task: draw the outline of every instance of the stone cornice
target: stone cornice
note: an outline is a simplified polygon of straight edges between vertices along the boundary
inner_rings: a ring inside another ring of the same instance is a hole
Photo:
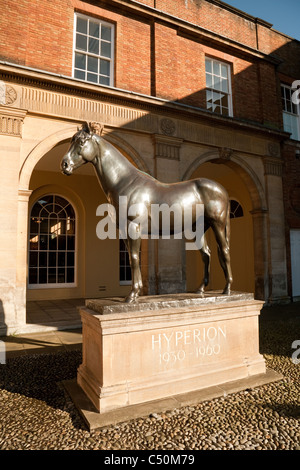
[[[0,80],[22,86],[22,98],[19,107],[27,110],[28,113],[48,115],[81,121],[85,119],[81,114],[71,116],[67,114],[60,114],[57,110],[59,106],[59,100],[63,99],[67,102],[69,97],[69,105],[72,106],[72,100],[86,100],[86,106],[96,106],[100,103],[127,108],[129,115],[131,110],[134,110],[135,115],[133,119],[147,115],[146,119],[150,120],[153,113],[172,116],[172,118],[180,118],[220,128],[236,130],[243,132],[252,132],[256,135],[260,134],[263,137],[274,138],[280,141],[288,139],[290,135],[280,130],[270,128],[251,122],[225,117],[211,113],[203,109],[194,107],[179,103],[115,88],[103,87],[83,82],[67,77],[6,63],[0,62]],[[64,98],[54,97],[52,103],[50,94],[60,95]],[[46,99],[49,106],[41,106]],[[31,106],[29,100],[37,104]]]

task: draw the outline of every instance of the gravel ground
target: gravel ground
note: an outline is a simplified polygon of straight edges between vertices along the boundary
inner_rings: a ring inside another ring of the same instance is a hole
[[[300,340],[300,303],[299,314],[286,315],[283,321],[278,314],[261,316],[260,337],[261,351],[265,356],[268,367],[281,373],[285,377],[281,381],[220,398],[194,406],[188,406],[161,414],[156,414],[99,430],[88,432],[82,420],[60,382],[76,377],[76,370],[81,361],[81,351],[74,351],[41,355],[24,356],[8,359],[7,364],[0,366],[0,450],[181,450],[202,450],[206,449],[235,450],[300,450],[300,364],[294,364],[291,359],[293,351],[292,344],[295,340]]]

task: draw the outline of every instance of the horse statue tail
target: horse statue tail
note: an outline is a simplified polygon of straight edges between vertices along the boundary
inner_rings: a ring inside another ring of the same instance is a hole
[[[225,234],[226,240],[229,248],[230,244],[230,215],[231,209],[230,204],[230,200],[228,200],[227,214],[226,217]]]

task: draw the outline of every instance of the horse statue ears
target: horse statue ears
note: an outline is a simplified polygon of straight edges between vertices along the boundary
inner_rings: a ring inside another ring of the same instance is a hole
[[[89,134],[93,133],[99,135],[100,137],[104,129],[104,125],[100,124],[102,123],[93,122],[87,123],[89,122],[83,122],[81,130],[78,126],[78,131],[82,130],[88,134]]]

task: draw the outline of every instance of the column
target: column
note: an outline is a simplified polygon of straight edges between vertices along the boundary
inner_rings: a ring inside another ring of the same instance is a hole
[[[23,322],[24,310],[20,310],[19,297],[17,286],[17,278],[18,214],[18,186],[20,154],[22,123],[25,115],[24,111],[8,107],[3,105],[0,110],[0,144],[1,148],[0,171],[0,224],[1,228],[0,233],[0,335],[4,335],[8,333],[16,331],[16,327],[19,322],[19,315],[22,316],[21,322]],[[27,219],[25,226],[27,230]]]
[[[286,246],[285,233],[285,221],[283,197],[282,178],[282,164],[280,158],[270,157],[265,157],[264,161],[266,193],[268,208],[268,228],[269,280],[269,302],[271,303],[288,300],[287,281]]]
[[[154,241],[155,270],[156,284],[156,294],[175,293],[185,292],[186,287],[185,276],[185,260],[183,248],[185,242],[181,239],[160,239]],[[155,147],[155,159],[156,177],[159,181],[167,183],[174,183],[179,181],[180,148],[182,143],[182,140],[169,135],[153,135]],[[170,125],[165,129],[171,129]],[[160,201],[161,205],[165,201]]]

